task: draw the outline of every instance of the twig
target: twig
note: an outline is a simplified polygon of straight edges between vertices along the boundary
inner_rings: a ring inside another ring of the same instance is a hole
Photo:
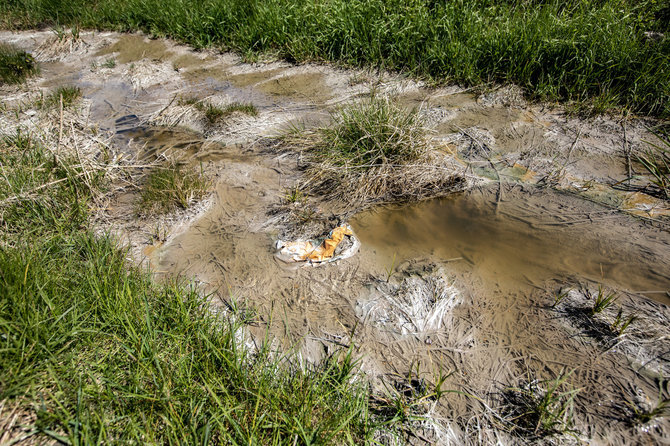
[[[63,126],[63,96],[61,92],[60,97],[60,115],[59,134],[57,144],[56,156],[57,160],[60,154],[60,148],[62,140]]]
[[[630,184],[632,177],[631,152],[629,142],[628,144],[627,131],[625,120],[622,123],[624,138],[624,150],[626,158],[627,173],[628,187],[630,190]]]

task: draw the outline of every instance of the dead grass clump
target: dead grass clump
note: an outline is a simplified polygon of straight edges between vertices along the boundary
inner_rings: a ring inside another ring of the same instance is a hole
[[[141,192],[138,204],[138,211],[142,214],[155,214],[166,213],[180,208],[185,210],[192,203],[205,195],[209,187],[209,181],[202,172],[187,167],[175,161],[168,161],[165,165],[154,167],[149,173],[145,184]]]
[[[38,59],[42,61],[48,61],[59,60],[70,54],[81,51],[86,50],[90,45],[81,38],[79,28],[76,26],[68,30],[62,27],[56,27],[52,29],[53,35],[37,48],[35,54]]]
[[[363,207],[374,202],[395,202],[421,199],[446,195],[463,188],[465,179],[456,173],[457,168],[446,155],[431,149],[417,111],[401,108],[386,97],[374,96],[368,100],[342,107],[332,114],[332,126],[311,130],[296,130],[284,136],[282,140],[284,146],[302,150],[308,155],[307,178],[303,186],[334,201],[338,201],[358,207]]]

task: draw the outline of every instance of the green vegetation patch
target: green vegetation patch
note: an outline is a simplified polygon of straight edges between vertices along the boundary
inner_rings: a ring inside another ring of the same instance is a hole
[[[149,173],[141,192],[138,207],[142,213],[166,213],[180,208],[185,210],[194,201],[200,199],[206,194],[210,184],[204,174],[175,161],[170,161],[165,164],[154,167]]]
[[[37,73],[38,69],[37,63],[32,56],[26,52],[4,44],[0,44],[0,84],[14,84],[23,82],[28,77]]]
[[[214,125],[219,121],[237,112],[254,117],[258,116],[258,109],[251,103],[245,103],[235,102],[222,106],[215,105],[208,101],[201,100],[196,97],[189,96],[187,97],[180,98],[179,103],[181,105],[193,105],[198,111],[202,112],[206,120],[210,125]]]
[[[250,58],[265,53],[279,56],[291,61],[325,60],[339,62],[351,66],[371,66],[407,72],[417,76],[475,86],[494,82],[519,84],[533,99],[574,101],[599,111],[621,106],[645,114],[670,116],[670,8],[666,2],[655,0],[461,0],[447,1],[425,0],[372,0],[366,1],[266,0],[75,0],[68,2],[53,0],[16,0],[0,6],[0,23],[7,27],[38,27],[57,19],[61,23],[118,30],[142,30],[153,35],[171,37],[199,48],[213,46],[237,51]]]
[[[318,157],[338,165],[343,165],[369,169],[382,164],[403,164],[415,161],[421,157],[427,146],[425,131],[421,123],[416,110],[405,110],[387,98],[376,96],[369,100],[344,106],[333,114],[334,125],[320,129],[320,138],[315,148]]]
[[[657,136],[659,140],[659,144],[649,143],[649,147],[641,154],[637,158],[640,163],[651,176],[650,183],[648,187],[653,194],[660,196],[666,199],[670,199],[670,135],[667,133],[658,133]]]
[[[81,98],[82,94],[81,89],[76,86],[61,86],[56,89],[43,99],[42,99],[38,105],[45,108],[60,107],[61,99],[64,108],[72,106]]]

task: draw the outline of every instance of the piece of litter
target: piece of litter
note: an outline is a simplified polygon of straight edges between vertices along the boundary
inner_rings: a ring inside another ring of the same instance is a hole
[[[277,240],[276,245],[277,252],[276,256],[281,260],[288,263],[297,262],[301,262],[307,264],[317,264],[336,261],[353,256],[361,245],[348,224],[344,224],[331,230],[326,239],[322,241],[316,240],[300,241],[287,241]],[[346,245],[336,256],[335,253],[338,248],[344,241]]]

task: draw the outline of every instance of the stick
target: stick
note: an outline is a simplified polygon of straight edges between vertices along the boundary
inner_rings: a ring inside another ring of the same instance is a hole
[[[60,148],[62,139],[63,127],[63,96],[61,92],[60,97],[60,117],[59,132],[56,155],[57,159],[60,153]]]
[[[627,131],[625,121],[622,123],[624,135],[624,150],[626,158],[627,173],[628,181],[628,187],[630,190],[630,183],[632,175],[631,156],[630,145],[628,144]]]

